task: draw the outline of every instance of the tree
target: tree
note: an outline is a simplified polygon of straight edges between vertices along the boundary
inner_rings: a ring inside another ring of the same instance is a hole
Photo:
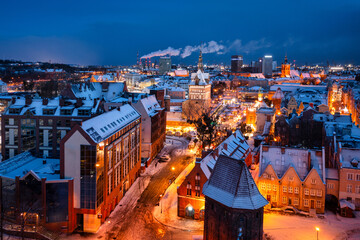
[[[23,90],[26,91],[32,91],[34,88],[34,84],[33,80],[23,80]]]
[[[360,81],[360,74],[357,74],[355,78],[356,81]]]
[[[53,98],[57,96],[58,94],[58,81],[53,80],[43,83],[40,87],[40,96],[42,97],[49,98]]]
[[[207,113],[203,113],[198,119],[194,120],[188,120],[189,123],[194,124],[197,131],[197,136],[200,141],[201,141],[203,150],[205,146],[209,146],[215,141],[216,131],[218,118],[219,117],[211,115],[208,111]]]

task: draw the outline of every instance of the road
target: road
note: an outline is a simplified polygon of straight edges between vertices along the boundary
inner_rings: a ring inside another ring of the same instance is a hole
[[[135,208],[131,209],[118,219],[116,225],[107,234],[106,239],[117,239],[121,240],[140,239],[155,239],[180,240],[191,239],[192,235],[202,235],[202,232],[192,232],[171,228],[163,225],[155,220],[152,215],[153,208],[159,203],[160,195],[163,194],[169,185],[169,180],[178,176],[193,159],[193,158],[188,155],[184,154],[187,146],[187,141],[172,137],[168,137],[166,141],[174,141],[171,145],[167,144],[166,151],[171,155],[171,160],[157,173],[152,176],[149,185],[144,191],[136,204]],[[166,163],[158,163],[162,165]]]

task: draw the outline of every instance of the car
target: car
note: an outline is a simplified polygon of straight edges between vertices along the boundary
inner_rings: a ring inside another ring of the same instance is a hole
[[[165,162],[170,160],[170,157],[168,155],[164,155],[160,157],[159,158],[159,162]]]

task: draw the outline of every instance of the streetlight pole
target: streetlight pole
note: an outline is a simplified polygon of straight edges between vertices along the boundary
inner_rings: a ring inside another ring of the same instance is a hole
[[[160,195],[160,199],[159,203],[160,202],[161,213],[162,215],[162,204],[161,203],[162,195]]]
[[[320,229],[319,227],[315,227],[317,234],[317,240],[320,239],[318,237]]]

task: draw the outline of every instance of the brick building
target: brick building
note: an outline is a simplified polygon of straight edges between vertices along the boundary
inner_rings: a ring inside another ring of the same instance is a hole
[[[209,179],[205,184],[203,190],[205,197],[204,240],[220,240],[225,239],[229,240],[246,239],[263,239],[263,214],[264,206],[268,204],[266,200],[260,193],[245,163],[232,158],[221,155],[220,156]]]
[[[86,232],[96,232],[139,175],[141,163],[140,158],[141,146],[140,142],[141,136],[141,116],[131,105],[125,105],[117,109],[102,114],[73,127],[69,133],[61,140],[60,174],[61,178],[70,178],[74,179],[73,187],[74,191],[73,204],[74,210],[68,221],[71,223],[70,229],[75,229]]]
[[[236,132],[220,144],[216,149],[201,160],[197,159],[195,166],[180,185],[177,190],[178,196],[178,216],[192,218],[198,220],[202,220],[204,217],[204,206],[205,201],[204,196],[202,193],[202,189],[204,184],[209,178],[216,162],[220,155],[228,156],[243,162],[248,166],[250,166],[252,162],[251,150],[244,137],[238,129]]]
[[[325,181],[326,177],[325,172],[325,158],[324,149],[320,150],[304,149],[261,145],[260,153],[259,176],[257,183],[261,193],[269,202],[271,207],[279,207],[292,206],[300,210],[309,212],[324,213],[325,203]]]
[[[60,154],[60,141],[70,130],[75,123],[84,121],[103,112],[101,105],[101,101],[95,99],[91,100],[83,100],[79,98],[75,100],[66,100],[62,98],[48,99],[34,98],[27,96],[25,97],[13,97],[9,106],[2,115],[1,125],[2,145],[1,144],[3,158],[6,159],[13,157],[18,154],[27,151],[32,151],[36,156],[41,157],[58,158]]]

